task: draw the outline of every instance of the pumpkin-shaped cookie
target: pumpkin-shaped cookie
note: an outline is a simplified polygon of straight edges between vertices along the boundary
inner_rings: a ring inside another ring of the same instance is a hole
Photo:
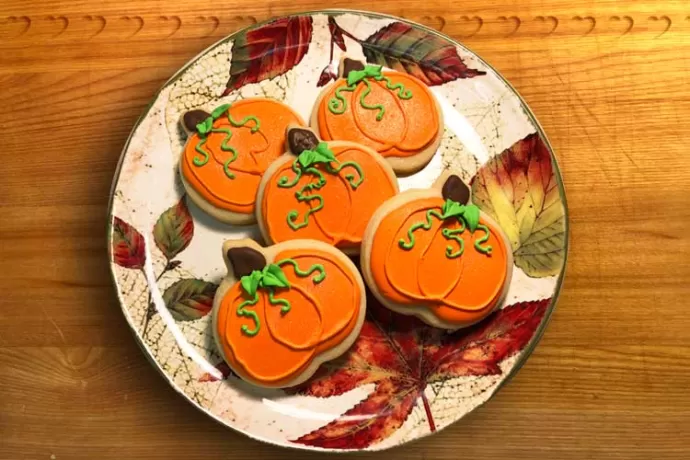
[[[223,222],[235,224],[250,224],[255,222],[255,199],[261,177],[272,161],[285,152],[285,132],[288,125],[304,125],[301,117],[286,105],[273,100],[257,98],[243,100],[218,107],[210,114],[200,110],[188,111],[182,118],[182,123],[189,136],[180,160],[180,171],[183,184],[191,199],[206,212]]]
[[[380,205],[398,192],[397,180],[389,164],[376,152],[359,144],[345,141],[322,142],[308,129],[291,127],[287,133],[289,153],[275,160],[265,173],[260,185],[257,200],[257,220],[265,240],[270,244],[295,239],[313,239],[328,243],[348,253],[358,253],[364,231],[373,213]]]
[[[381,66],[364,64],[360,62],[345,58],[340,63],[340,78],[326,87],[319,97],[312,113],[311,125],[323,140],[344,140],[356,142],[376,150],[388,161],[397,173],[405,174],[417,171],[428,163],[440,144],[444,128],[440,107],[433,94],[422,81],[411,75],[395,71],[383,70]]]
[[[470,190],[457,175],[445,175],[429,190],[409,190],[398,195],[385,203],[377,210],[366,230],[362,247],[361,261],[364,278],[376,297],[389,308],[399,313],[416,316],[433,326],[449,329],[457,329],[480,321],[501,304],[509,286],[512,272],[512,254],[508,240],[499,226],[470,201]]]
[[[321,363],[338,357],[350,347],[359,333],[365,317],[366,301],[363,281],[353,262],[341,252],[324,243],[308,240],[296,240],[263,248],[251,240],[232,240],[224,243],[223,252],[229,272],[217,290],[213,308],[213,331],[218,350],[235,373],[245,380],[257,386],[278,388],[296,385],[311,377]]]

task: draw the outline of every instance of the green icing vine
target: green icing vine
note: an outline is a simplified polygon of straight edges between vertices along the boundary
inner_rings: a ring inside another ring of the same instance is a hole
[[[457,229],[444,228],[441,232],[445,239],[455,241],[459,247],[456,251],[452,246],[448,245],[445,252],[446,256],[450,259],[460,257],[464,251],[464,241],[458,235],[464,232],[467,227],[473,233],[477,230],[481,230],[486,234],[474,241],[474,246],[477,251],[486,254],[490,254],[492,250],[492,245],[481,246],[488,241],[490,234],[489,229],[484,225],[479,223],[480,213],[479,208],[475,205],[463,205],[454,201],[447,199],[440,212],[434,209],[427,210],[425,221],[413,223],[407,231],[407,241],[402,237],[398,243],[400,247],[405,250],[410,250],[415,247],[416,242],[414,232],[420,229],[427,231],[433,226],[432,217],[444,222],[455,218],[462,226]]]
[[[458,219],[461,224],[461,228],[457,229],[453,229],[445,228],[442,230],[442,234],[447,240],[451,240],[456,241],[459,247],[457,251],[453,252],[452,248],[450,245],[446,247],[446,256],[450,259],[456,258],[462,255],[464,251],[464,240],[457,235],[461,234],[467,228],[463,219]]]
[[[288,300],[284,299],[276,299],[274,296],[274,291],[270,290],[268,295],[269,303],[272,305],[282,305],[281,311],[282,315],[290,311],[291,307],[290,303]]]
[[[406,100],[411,99],[413,95],[411,90],[405,88],[403,84],[399,83],[393,84],[389,77],[383,76],[380,78],[376,78],[376,80],[385,80],[387,89],[392,91],[397,89],[397,96],[401,99]]]
[[[286,264],[292,266],[296,275],[301,278],[307,277],[318,271],[312,280],[314,284],[318,284],[326,278],[326,272],[324,266],[320,264],[314,264],[307,270],[301,270],[296,260],[287,258],[274,264],[267,264],[263,270],[254,270],[251,274],[241,277],[240,282],[242,289],[252,298],[242,301],[236,311],[237,316],[252,318],[255,327],[251,329],[246,325],[241,325],[241,332],[248,336],[252,337],[259,333],[261,326],[258,315],[255,311],[247,308],[254,306],[259,301],[259,289],[267,291],[269,304],[276,306],[281,306],[281,314],[287,314],[291,308],[290,302],[286,299],[275,298],[275,289],[290,289],[291,285],[281,267]]]
[[[307,270],[301,270],[297,263],[294,259],[285,259],[278,262],[277,261],[277,265],[280,266],[287,264],[291,265],[297,276],[302,277],[306,277],[310,276],[313,272],[319,272],[313,279],[314,284],[318,284],[322,282],[326,277],[326,272],[324,266],[321,264],[314,264]]]
[[[381,70],[383,66],[371,65],[366,65],[364,69],[350,71],[347,76],[347,86],[340,86],[335,91],[335,95],[328,101],[328,108],[332,113],[337,115],[342,114],[347,110],[347,101],[341,92],[354,92],[358,84],[362,82],[366,85],[366,89],[362,93],[359,98],[359,103],[364,109],[371,110],[378,110],[376,120],[381,121],[385,113],[385,107],[381,104],[368,104],[365,99],[371,92],[370,78],[377,81],[385,81],[387,90],[395,91],[398,98],[404,100],[411,99],[414,94],[401,83],[393,84],[389,77],[383,76]]]
[[[415,247],[416,241],[414,235],[415,231],[421,228],[427,231],[433,226],[432,217],[438,218],[439,220],[443,220],[443,217],[437,210],[429,209],[426,214],[426,221],[414,223],[408,230],[407,234],[409,242],[405,242],[404,239],[400,239],[399,244],[401,248],[409,250]]]
[[[201,155],[201,157],[197,156],[193,159],[193,164],[200,167],[204,165],[209,161],[210,155],[204,148],[210,133],[223,133],[226,135],[222,141],[220,146],[221,150],[232,153],[232,156],[224,162],[223,168],[224,172],[228,178],[234,179],[235,175],[229,170],[229,165],[237,159],[238,153],[235,148],[229,145],[229,143],[233,135],[232,131],[228,128],[213,128],[213,123],[224,114],[227,114],[228,120],[233,127],[243,127],[251,121],[255,125],[250,129],[251,133],[257,132],[260,128],[260,122],[257,117],[250,115],[245,117],[239,121],[235,120],[229,112],[232,104],[224,104],[215,109],[210,116],[200,123],[196,125],[196,129],[199,136],[199,140],[195,146],[195,151]]]
[[[360,105],[364,108],[368,110],[379,110],[375,120],[379,121],[382,119],[385,112],[385,107],[381,104],[372,104],[374,105],[368,104],[365,100],[366,96],[368,96],[371,91],[371,85],[368,80],[364,80],[364,85],[365,83],[366,89],[362,93],[359,99]]]
[[[338,87],[335,91],[335,96],[329,100],[328,105],[329,110],[334,114],[338,115],[343,114],[346,110],[347,106],[347,102],[342,94],[343,91],[349,92],[353,92],[356,88],[356,84],[351,85]]]
[[[484,254],[491,254],[492,250],[492,246],[489,245],[485,246],[480,246],[484,243],[488,241],[490,234],[489,229],[485,225],[481,224],[477,226],[477,229],[485,232],[485,235],[478,239],[474,242],[474,246],[476,250]]]
[[[315,202],[300,220],[298,210],[290,210],[287,215],[287,223],[294,232],[309,225],[309,216],[324,208],[324,198],[317,191],[327,184],[327,180],[322,171],[316,167],[321,164],[324,171],[331,175],[338,175],[344,168],[351,167],[356,173],[349,173],[344,176],[353,190],[357,189],[364,179],[364,173],[360,165],[353,161],[339,162],[333,153],[325,142],[320,142],[314,150],[304,150],[294,161],[291,168],[295,175],[291,180],[286,175],[279,178],[277,183],[280,188],[293,188],[305,173],[313,176],[317,180],[308,183],[299,188],[294,194],[298,202]],[[336,164],[335,168],[332,163]]]
[[[357,172],[357,176],[351,173],[344,176],[354,191],[363,182],[364,178],[364,174],[359,164],[353,161],[347,161],[345,162],[337,162],[338,166],[334,169],[331,164],[326,164],[326,171],[333,175],[339,174],[345,167],[351,167]]]
[[[260,322],[257,313],[254,311],[245,309],[245,307],[253,306],[259,301],[259,296],[257,292],[255,292],[252,299],[246,300],[239,305],[237,311],[238,316],[248,317],[253,319],[255,325],[254,329],[249,329],[248,325],[242,325],[241,330],[243,333],[249,336],[255,336],[259,332],[260,326]]]

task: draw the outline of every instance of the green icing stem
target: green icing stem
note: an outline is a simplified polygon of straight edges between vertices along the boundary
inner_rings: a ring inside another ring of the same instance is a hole
[[[278,186],[282,188],[290,188],[297,184],[302,175],[302,171],[297,160],[295,160],[292,165],[292,170],[295,174],[294,180],[290,181],[287,176],[283,176],[279,178],[278,182]]]
[[[234,157],[229,159],[224,163],[223,168],[224,172],[228,178],[233,179],[235,178],[235,176],[231,171],[229,168],[230,163],[232,163],[236,158],[236,154]]]
[[[203,155],[201,158],[197,156],[193,158],[193,164],[197,166],[202,166],[206,164],[209,160],[209,153],[203,150],[203,146],[206,142],[208,138],[203,138],[195,145],[195,151]]]
[[[215,128],[211,130],[211,132],[222,133],[227,134],[221,143],[221,150],[226,151],[232,152],[232,156],[224,163],[224,171],[227,177],[231,179],[235,179],[235,175],[230,171],[229,167],[230,163],[234,162],[238,158],[238,153],[234,147],[227,144],[231,139],[233,135],[231,130],[228,128]]]
[[[232,156],[223,163],[223,170],[225,174],[230,180],[236,177],[230,170],[229,165],[237,159],[238,153],[236,149],[228,144],[234,135],[229,128],[211,128],[210,133],[222,133],[226,134],[220,145],[221,150],[228,152],[232,152]],[[199,132],[200,141],[195,145],[195,151],[204,156],[200,157],[196,156],[193,160],[193,164],[200,167],[204,165],[209,161],[210,155],[203,148],[208,139],[205,133]],[[255,116],[250,115],[245,117],[239,121],[235,120],[229,113],[230,105],[226,109],[228,120],[233,127],[243,127],[251,121],[254,122],[254,126],[249,130],[254,133],[260,129],[260,120]],[[212,122],[221,116],[223,112],[217,113],[214,110],[214,114],[210,118]]]
[[[302,220],[302,222],[296,223],[296,221],[299,216],[299,212],[296,210],[289,211],[287,218],[287,222],[291,229],[295,231],[308,225],[308,220],[310,215],[317,212],[323,208],[324,202],[322,195],[319,194],[305,195],[305,193],[314,189],[320,189],[324,184],[307,184],[294,194],[298,202],[309,202],[315,200],[319,201],[315,207],[311,207],[305,214]]]
[[[300,269],[297,263],[294,259],[285,259],[278,262],[277,261],[277,265],[280,266],[287,264],[292,266],[297,276],[302,277],[308,277],[313,273],[317,271],[319,272],[313,279],[314,284],[318,284],[326,278],[326,274],[324,266],[320,264],[313,264],[308,270],[304,271]]]
[[[251,128],[250,133],[254,133],[260,129],[260,120],[255,116],[251,115],[244,117],[241,121],[237,121],[233,119],[228,111],[227,117],[232,126],[237,127],[244,127],[249,121],[253,121],[255,124],[255,126]]]
[[[291,181],[287,176],[283,176],[278,179],[278,187],[285,188],[291,188],[295,186],[304,173],[310,173],[317,178],[317,182],[305,184],[295,194],[297,201],[302,202],[318,201],[317,205],[309,209],[303,217],[301,221],[298,221],[299,213],[297,210],[292,210],[287,213],[287,223],[294,232],[307,226],[309,222],[309,216],[317,212],[323,208],[324,204],[324,200],[322,195],[317,193],[306,194],[320,189],[327,183],[326,179],[321,171],[315,167],[308,167],[304,170],[300,165],[299,160],[295,159],[292,165],[292,169],[296,176]],[[339,163],[334,168],[330,163],[326,163],[325,169],[328,173],[335,175],[340,173],[344,168],[349,167],[353,168],[358,174],[347,174],[344,176],[354,191],[364,181],[364,173],[360,165],[352,160],[347,162]]]
[[[420,229],[427,231],[432,227],[432,217],[435,217],[441,221],[445,220],[441,213],[433,209],[429,209],[426,214],[426,221],[417,222],[412,224],[407,232],[408,242],[403,237],[399,241],[399,245],[402,249],[409,250],[415,247],[415,242],[414,232]],[[454,251],[451,245],[446,247],[446,256],[451,259],[456,258],[462,255],[464,251],[464,241],[458,235],[466,230],[467,224],[462,216],[457,216],[458,222],[461,224],[461,228],[455,229],[446,228],[442,229],[442,235],[448,240],[452,240],[457,242],[459,246],[458,250]],[[479,224],[476,229],[486,233],[474,242],[474,246],[477,251],[483,254],[491,254],[492,250],[492,246],[488,245],[482,247],[482,244],[487,242],[490,236],[490,231],[485,225]]]
[[[477,230],[481,230],[485,232],[485,235],[478,239],[474,242],[474,246],[476,250],[483,254],[491,254],[492,250],[492,246],[489,245],[485,246],[480,246],[484,243],[487,242],[490,236],[490,232],[488,228],[482,224],[477,225]]]
[[[306,184],[303,188],[314,189],[320,189],[326,184],[326,180],[324,176],[321,171],[314,167],[307,167],[305,172],[310,173],[318,178],[317,183],[310,183]]]
[[[344,86],[338,87],[335,91],[335,97],[330,99],[328,103],[328,107],[330,111],[334,114],[342,114],[346,111],[347,107],[347,103],[344,97],[341,93],[344,91],[350,92],[354,92],[356,88],[356,83],[348,86]]]
[[[443,219],[442,215],[438,211],[433,209],[429,209],[426,214],[426,222],[418,222],[413,224],[409,229],[407,233],[408,238],[409,242],[405,242],[405,240],[401,238],[399,241],[399,246],[404,249],[409,250],[413,248],[416,242],[413,233],[417,230],[421,228],[427,231],[431,228],[432,224],[432,217],[435,217],[442,221]]]
[[[385,76],[382,76],[375,79],[379,81],[384,80],[386,83],[386,88],[392,91],[397,90],[397,94],[398,98],[405,100],[411,99],[413,95],[411,90],[405,88],[403,84],[399,83],[393,84],[389,78]]]
[[[245,325],[241,325],[241,332],[253,338],[259,332],[261,327],[259,317],[255,311],[244,309],[247,307],[257,305],[259,298],[258,289],[254,294],[252,299],[244,300],[238,307],[236,312],[238,316],[252,318],[255,325],[254,330]],[[311,279],[314,284],[318,284],[326,278],[326,272],[323,264],[313,264],[306,270],[300,269],[298,263],[294,259],[288,258],[275,263],[279,266],[286,265],[291,265],[296,275],[301,278],[310,277],[315,271],[319,273]],[[272,287],[262,287],[268,291],[268,300],[270,305],[281,305],[281,314],[287,314],[291,309],[291,305],[290,300],[275,298],[275,289]],[[287,289],[290,289],[289,283]]]
[[[232,131],[228,128],[215,128],[210,131],[212,132],[219,133],[225,133],[226,136],[221,143],[221,150],[233,152],[234,155],[237,156],[237,151],[231,146],[227,144],[231,139],[233,135]]]
[[[446,248],[446,255],[449,259],[453,259],[458,257],[462,255],[464,251],[464,240],[457,235],[463,232],[467,228],[463,220],[461,220],[462,227],[458,229],[452,229],[446,228],[442,230],[442,234],[445,238],[449,240],[453,240],[457,242],[459,246],[458,250],[454,252],[452,246],[448,245]]]
[[[321,264],[314,264],[307,270],[301,270],[298,265],[297,261],[289,258],[288,259],[284,259],[276,263],[276,265],[280,266],[288,264],[292,266],[296,275],[301,278],[309,277],[313,273],[318,271],[319,273],[312,280],[315,285],[323,281],[326,277],[326,272],[324,266]],[[269,291],[269,303],[272,305],[282,305],[280,313],[285,314],[289,312],[291,308],[290,302],[286,299],[275,299],[272,287]]]
[[[363,80],[367,88],[361,94],[359,99],[360,105],[364,108],[368,110],[379,110],[375,120],[379,121],[382,119],[385,112],[385,107],[381,104],[377,104],[371,105],[365,102],[365,98],[370,94],[371,90],[371,83],[367,80]]]
[[[289,301],[285,299],[276,299],[274,296],[274,290],[270,288],[268,297],[270,305],[282,305],[281,312],[281,314],[285,314],[289,312],[291,308],[291,305]]]
[[[255,325],[254,329],[250,330],[247,325],[242,325],[241,330],[243,333],[251,337],[255,336],[259,332],[260,328],[260,322],[258,316],[256,312],[252,310],[246,310],[245,307],[252,306],[256,305],[259,299],[258,292],[254,294],[254,299],[246,300],[239,305],[236,312],[238,316],[242,316],[252,318]]]
[[[360,165],[353,161],[346,161],[348,162],[338,163],[338,167],[334,168],[329,164],[325,167],[329,173],[334,175],[339,174],[342,169],[346,167],[352,167],[357,173],[359,177],[355,177],[355,175],[351,174],[347,174],[344,176],[347,180],[353,190],[354,190],[363,182],[364,178],[364,173]]]
[[[359,82],[346,86],[341,86],[336,89],[334,97],[329,100],[328,104],[328,108],[332,113],[337,115],[342,114],[347,110],[347,102],[342,94],[343,91],[351,92],[355,91],[356,87]],[[410,100],[413,96],[412,91],[408,89],[401,83],[392,83],[389,77],[381,75],[373,78],[377,81],[385,81],[387,89],[396,92],[398,98],[404,100]],[[362,93],[359,99],[360,106],[368,110],[379,110],[375,120],[380,121],[383,117],[385,113],[385,107],[381,104],[370,105],[364,100],[371,93],[371,86],[369,80],[365,78],[361,80],[367,87]]]
[[[233,173],[228,170],[228,165],[236,160],[238,155],[236,149],[228,144],[233,135],[231,130],[228,128],[215,128],[210,131],[213,133],[224,133],[226,136],[221,143],[221,150],[228,152],[232,152],[232,157],[227,160],[224,164],[224,172],[230,179],[234,179],[235,177]],[[195,150],[205,156],[203,158],[195,157],[193,163],[197,166],[202,166],[209,161],[209,153],[203,149],[203,145],[207,142],[208,138],[204,136],[196,146]]]

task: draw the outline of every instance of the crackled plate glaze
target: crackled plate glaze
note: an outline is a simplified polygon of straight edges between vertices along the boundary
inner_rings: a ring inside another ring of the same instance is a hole
[[[439,33],[401,19],[351,11],[325,11],[279,18],[241,31],[211,46],[167,82],[138,122],[126,146],[113,185],[108,237],[112,272],[122,309],[145,353],[178,392],[217,421],[254,438],[284,446],[318,450],[381,449],[399,445],[442,429],[487,401],[523,363],[541,335],[559,293],[567,250],[566,205],[559,171],[547,141],[528,108],[507,82],[473,53]],[[198,107],[209,111],[220,104],[260,95],[286,102],[307,119],[321,87],[333,79],[339,57],[344,53],[414,75],[428,83],[440,102],[446,124],[442,143],[431,163],[419,173],[399,180],[401,189],[427,187],[447,168],[472,184],[474,202],[497,221],[509,237],[514,254],[513,278],[503,308],[471,328],[449,334],[382,309],[370,295],[367,320],[357,341],[342,359],[329,363],[307,384],[289,391],[255,389],[239,380],[218,358],[210,330],[210,311],[215,290],[225,270],[220,249],[225,238],[260,237],[256,227],[232,227],[216,222],[185,198],[176,167],[185,139],[178,123],[181,113]]]

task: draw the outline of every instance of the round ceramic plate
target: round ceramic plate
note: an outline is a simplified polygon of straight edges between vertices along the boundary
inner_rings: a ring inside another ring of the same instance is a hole
[[[211,46],[167,82],[137,123],[126,146],[113,185],[108,236],[112,273],[123,312],[146,354],[176,390],[212,418],[251,437],[279,445],[313,450],[382,449],[402,444],[445,428],[488,400],[521,366],[538,340],[553,309],[562,280],[567,249],[566,204],[560,175],[548,142],[525,103],[499,74],[466,48],[431,29],[396,18],[354,11],[324,11],[279,18],[241,31]],[[217,285],[225,272],[220,246],[226,238],[260,237],[256,227],[232,227],[213,220],[185,198],[176,167],[186,137],[177,123],[186,110],[201,108],[210,111],[219,105],[258,95],[283,101],[307,119],[321,87],[335,78],[335,66],[343,54],[417,76],[431,87],[442,107],[445,127],[442,144],[429,165],[418,174],[400,179],[400,189],[426,188],[447,168],[472,184],[474,202],[497,221],[510,239],[514,255],[513,279],[503,307],[476,326],[449,334],[382,309],[370,295],[367,320],[356,343],[340,360],[326,364],[306,385],[290,390],[259,390],[240,381],[218,357],[210,330],[210,310]]]

